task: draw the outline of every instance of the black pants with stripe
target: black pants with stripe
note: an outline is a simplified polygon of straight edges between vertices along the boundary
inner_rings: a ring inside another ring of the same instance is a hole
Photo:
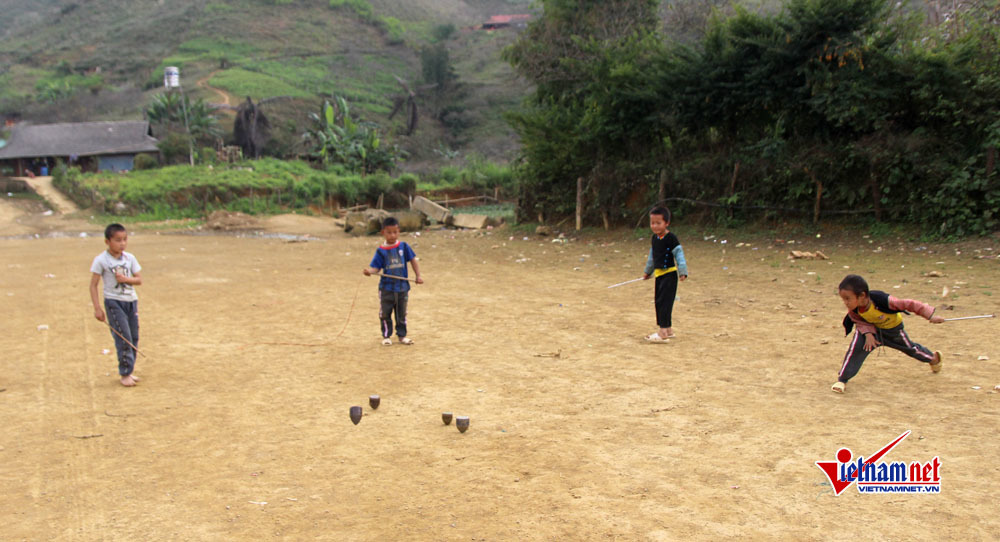
[[[654,298],[657,323],[658,327],[663,328],[668,328],[672,327],[672,310],[678,286],[678,275],[677,271],[673,271],[655,278],[655,294]]]
[[[890,329],[876,329],[876,339],[878,339],[878,346],[886,346],[900,351],[913,358],[925,363],[932,363],[935,355],[927,348],[911,340],[904,330],[902,324]],[[845,383],[857,374],[865,360],[870,353],[863,348],[866,342],[864,335],[856,331],[843,361],[838,380]]]
[[[392,336],[393,326],[392,316],[394,311],[396,318],[396,333],[400,339],[406,337],[407,331],[406,322],[406,318],[408,298],[408,291],[398,292],[379,290],[380,294],[380,311],[379,315],[381,332],[384,339]]]

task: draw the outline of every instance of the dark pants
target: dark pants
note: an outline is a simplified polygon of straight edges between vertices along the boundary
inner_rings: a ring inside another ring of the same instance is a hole
[[[677,291],[678,281],[678,273],[674,271],[655,278],[655,308],[658,328],[671,328],[672,310]]]
[[[900,351],[913,358],[925,363],[932,363],[935,355],[927,348],[910,340],[903,328],[903,323],[891,329],[876,329],[876,336],[880,346],[886,346]],[[870,353],[863,348],[866,342],[864,335],[856,331],[844,359],[839,376],[839,381],[845,383],[857,374],[866,358]]]
[[[138,346],[139,334],[139,329],[137,309],[137,301],[128,302],[112,299],[106,299],[104,301],[108,323],[114,331],[118,332],[121,336],[113,332],[112,333],[116,348],[119,364],[119,373],[122,377],[129,375],[133,372],[136,359],[136,352],[122,337],[126,338],[136,347]]]
[[[397,336],[401,339],[407,335],[406,318],[408,295],[408,291],[400,292],[395,292],[383,290],[379,290],[380,294],[380,311],[379,315],[382,335],[384,339],[391,337],[393,328],[392,315],[395,310],[396,322],[396,330]]]

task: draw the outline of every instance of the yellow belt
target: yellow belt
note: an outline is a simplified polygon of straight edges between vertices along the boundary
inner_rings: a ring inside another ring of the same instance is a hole
[[[658,277],[669,273],[677,271],[677,267],[675,266],[673,267],[662,269],[655,269],[654,272],[654,277]]]

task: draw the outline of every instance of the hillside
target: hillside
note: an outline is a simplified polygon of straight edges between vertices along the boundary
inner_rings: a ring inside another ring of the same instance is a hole
[[[161,89],[164,66],[180,66],[183,87],[188,94],[207,101],[237,103],[249,96],[256,100],[273,96],[288,96],[293,99],[267,107],[275,138],[272,153],[294,153],[310,113],[317,110],[325,98],[335,93],[349,99],[353,111],[380,124],[412,156],[404,167],[419,172],[475,153],[500,162],[513,158],[518,144],[502,113],[517,106],[530,89],[499,56],[503,48],[516,38],[516,29],[487,32],[471,29],[493,15],[531,12],[536,4],[530,0],[227,0],[0,0],[0,118],[11,115],[37,122],[76,121],[140,118],[144,108]],[[667,38],[690,42],[702,37],[705,21],[715,13],[730,13],[736,4],[751,10],[776,11],[782,3],[778,0],[663,0],[660,10]],[[439,44],[447,49],[457,82],[448,92],[418,91],[419,123],[413,136],[402,136],[404,114],[388,119],[394,97],[403,93],[396,76],[415,88],[423,85],[421,49]],[[926,9],[926,1],[916,0],[906,9]],[[231,128],[231,116],[223,116],[223,128]]]
[[[395,77],[400,77],[415,88],[422,83],[420,50],[440,40],[446,48],[459,84],[449,97],[453,121],[448,127],[434,118],[442,107],[418,91],[417,104],[422,113],[417,132],[400,142],[413,154],[412,163],[474,152],[497,159],[509,159],[514,148],[512,132],[502,120],[502,111],[517,104],[528,90],[500,58],[500,51],[517,36],[514,30],[487,33],[469,29],[493,15],[530,10],[529,0],[236,0],[232,1],[180,0],[138,2],[123,0],[70,0],[52,1],[0,0],[0,12],[5,13],[0,31],[0,116],[15,114],[37,122],[140,118],[143,107],[160,91],[164,66],[180,66],[184,90],[195,97],[218,103],[225,92],[235,101],[287,95],[295,99],[268,110],[280,145],[293,146],[309,112],[317,110],[323,98],[335,93],[349,98],[354,110],[395,132],[402,129],[401,115],[388,121],[393,96],[403,92]]]

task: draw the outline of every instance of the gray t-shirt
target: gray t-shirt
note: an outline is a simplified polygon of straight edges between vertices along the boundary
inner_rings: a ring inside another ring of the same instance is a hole
[[[141,272],[141,267],[135,257],[131,253],[123,251],[120,258],[115,258],[106,250],[95,257],[91,267],[91,272],[102,276],[103,282],[103,290],[105,299],[113,299],[123,301],[137,301],[137,296],[133,285],[116,282],[116,272],[120,270],[125,277],[134,277],[136,273]]]

